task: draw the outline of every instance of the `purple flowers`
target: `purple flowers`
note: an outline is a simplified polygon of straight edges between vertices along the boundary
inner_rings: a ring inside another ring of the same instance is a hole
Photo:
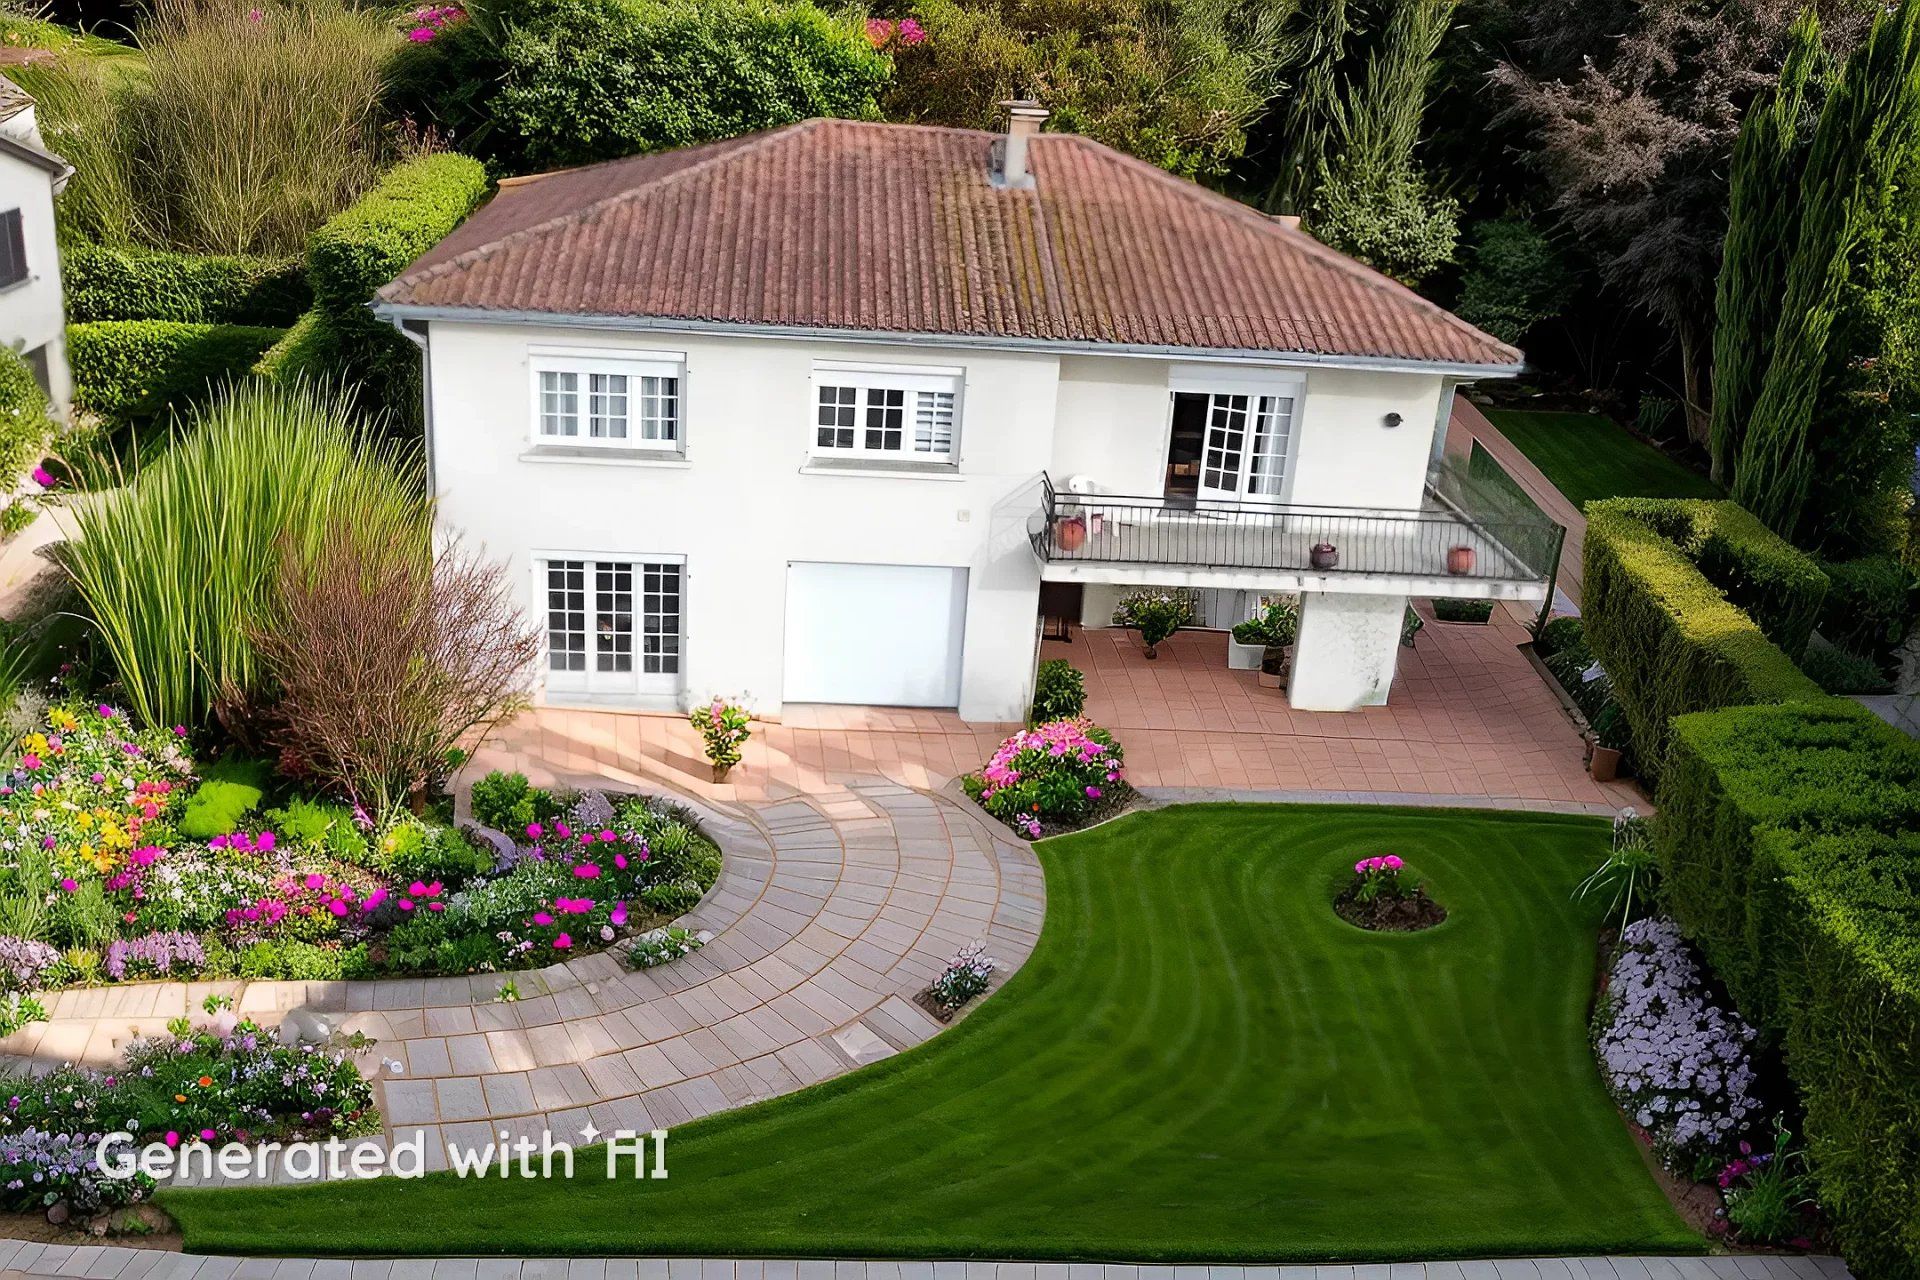
[[[164,977],[171,974],[176,965],[186,974],[198,973],[204,966],[206,958],[200,939],[189,932],[155,932],[136,939],[116,939],[108,948],[105,964],[106,971],[116,981],[125,979],[128,975]]]
[[[16,990],[28,990],[39,986],[46,971],[61,961],[60,951],[47,943],[31,939],[8,935],[0,937],[0,985]]]
[[[1750,1050],[1757,1033],[1738,1016],[1712,1003],[1700,968],[1673,920],[1651,917],[1628,925],[1622,934],[1605,1000],[1595,1020],[1595,1044],[1608,1085],[1616,1100],[1651,1135],[1662,1159],[1675,1166],[1727,1146],[1761,1113]]]

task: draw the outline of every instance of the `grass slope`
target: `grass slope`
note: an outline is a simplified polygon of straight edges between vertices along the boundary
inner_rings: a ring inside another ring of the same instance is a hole
[[[1725,494],[1712,481],[1637,438],[1602,414],[1500,409],[1487,409],[1486,415],[1547,477],[1578,509],[1591,500],[1619,496],[1680,497],[1721,497]]]
[[[675,1130],[668,1144],[668,1180],[607,1182],[591,1157],[574,1181],[425,1180],[164,1195],[194,1250],[400,1254],[429,1252],[1278,1260],[1427,1258],[1549,1252],[1698,1251],[1702,1242],[1671,1212],[1603,1091],[1584,1039],[1593,971],[1594,918],[1568,894],[1605,845],[1603,824],[1588,819],[1351,807],[1196,806],[1143,815],[1040,845],[1049,898],[1044,936],[1032,960],[972,1017],[924,1047],[805,1092]],[[1455,913],[1440,929],[1409,936],[1368,935],[1339,922],[1327,904],[1359,855],[1400,851]]]

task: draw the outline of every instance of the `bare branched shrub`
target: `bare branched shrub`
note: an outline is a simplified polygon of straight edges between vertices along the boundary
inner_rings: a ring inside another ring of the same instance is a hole
[[[414,538],[343,520],[335,523],[311,552],[289,544],[283,551],[279,581],[280,613],[273,627],[259,629],[252,638],[275,683],[268,718],[284,771],[313,777],[384,817],[425,785],[455,747],[476,727],[484,732],[523,704],[526,679],[539,650],[539,636],[512,601],[500,568],[453,542],[433,553]]]

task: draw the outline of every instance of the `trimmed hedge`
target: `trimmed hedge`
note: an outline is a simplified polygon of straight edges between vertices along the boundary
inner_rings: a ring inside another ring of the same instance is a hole
[[[257,371],[278,379],[304,378],[330,381],[352,389],[358,407],[370,414],[384,414],[400,434],[418,435],[423,423],[420,356],[416,348],[368,310],[374,292],[459,225],[487,193],[488,181],[481,163],[464,155],[440,152],[397,165],[369,193],[321,226],[308,241],[307,271],[316,303],[260,363]]]
[[[1656,834],[1666,902],[1749,1019],[1784,1040],[1787,1066],[1807,1105],[1806,1136],[1820,1196],[1855,1273],[1878,1280],[1920,1279],[1920,746],[1845,699],[1733,708],[1683,716],[1674,725],[1672,755],[1660,790]]]
[[[1817,699],[1824,694],[1788,654],[1803,651],[1827,587],[1816,564],[1731,502],[1696,499],[1612,499],[1588,504],[1584,555],[1583,616],[1585,637],[1607,673],[1631,730],[1634,755],[1644,778],[1655,781],[1662,770],[1673,716],[1717,707]]]
[[[456,153],[439,153],[407,161],[388,172],[374,188],[314,232],[308,244],[307,266],[317,308],[338,318],[361,318],[372,294],[459,225],[487,193],[488,181],[481,162]]]
[[[300,259],[214,256],[117,249],[82,243],[63,250],[62,269],[68,317],[72,323],[146,319],[215,324],[240,324],[282,327],[292,324],[313,302]]]
[[[0,345],[0,497],[4,497],[21,474],[38,460],[52,427],[49,404],[24,359],[5,345]]]
[[[78,323],[68,327],[68,353],[75,381],[74,403],[118,426],[139,423],[205,398],[214,385],[244,376],[266,350],[279,340],[284,331],[271,327],[203,324],[154,320]]]
[[[1831,582],[1819,619],[1819,632],[1835,645],[1887,667],[1911,627],[1920,601],[1920,588],[1913,573],[1892,556],[1875,556],[1840,562],[1822,562],[1821,567]]]

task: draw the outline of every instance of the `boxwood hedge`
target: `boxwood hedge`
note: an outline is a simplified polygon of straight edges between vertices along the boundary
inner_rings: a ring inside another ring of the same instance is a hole
[[[1663,765],[1672,716],[1717,707],[1821,698],[1822,692],[1789,655],[1803,651],[1828,584],[1816,564],[1732,502],[1707,500],[1613,499],[1588,504],[1584,557],[1583,612],[1586,639],[1609,676],[1631,731],[1634,755],[1644,778],[1656,781]]]
[[[206,324],[153,320],[78,323],[68,327],[68,352],[74,379],[75,405],[100,415],[112,427],[151,421],[166,411],[204,399],[215,385],[244,376],[284,331],[272,327]]]
[[[307,264],[317,306],[337,318],[360,318],[374,291],[398,275],[400,271],[458,226],[486,194],[487,178],[481,162],[456,153],[439,153],[408,161],[390,170],[372,190],[321,226],[309,240]]]
[[[420,361],[417,349],[368,311],[374,292],[460,224],[485,195],[489,184],[480,162],[463,155],[441,152],[395,166],[370,193],[320,227],[308,241],[307,270],[316,302],[261,363],[258,371],[274,378],[325,378],[352,388],[360,407],[404,429],[417,429],[421,420]]]
[[[1846,700],[1729,708],[1678,718],[1656,826],[1667,904],[1722,978],[1744,1014],[1784,1042],[1787,1066],[1807,1105],[1806,1134],[1820,1197],[1857,1275],[1902,1280],[1920,1278],[1920,746]]]
[[[110,248],[82,243],[63,249],[62,269],[68,317],[73,322],[149,319],[199,323],[287,327],[312,303],[301,259],[198,255]]]
[[[0,500],[4,499],[21,474],[38,460],[52,425],[47,401],[22,357],[4,345],[0,345]]]

